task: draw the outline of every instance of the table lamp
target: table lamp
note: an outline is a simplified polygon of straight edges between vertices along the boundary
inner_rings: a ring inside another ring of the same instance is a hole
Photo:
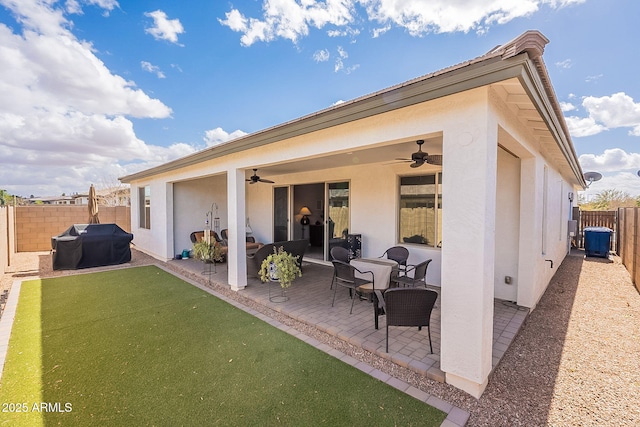
[[[312,215],[312,213],[308,207],[307,206],[303,206],[298,214],[302,215],[300,222],[303,226],[309,225],[310,221],[308,217],[310,215]]]

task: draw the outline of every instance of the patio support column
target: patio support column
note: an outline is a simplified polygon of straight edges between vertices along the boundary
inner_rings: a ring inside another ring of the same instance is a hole
[[[492,365],[495,246],[496,193],[498,125],[486,102],[478,102],[457,113],[456,119],[444,124],[443,135],[443,182],[442,186],[443,202],[442,234],[441,347],[441,366],[447,382],[477,398],[482,394],[487,384]]]
[[[541,206],[542,189],[538,189],[536,183],[542,182],[542,171],[538,177],[538,169],[543,170],[543,167],[538,168],[537,159],[534,157],[521,160],[521,192],[520,243],[517,305],[533,308],[537,302],[535,298],[535,292],[537,280],[537,265],[541,259],[541,244],[540,240],[542,223],[542,216],[536,206]]]
[[[173,183],[166,183],[166,201],[165,199],[166,206],[165,211],[167,216],[164,222],[166,224],[164,241],[166,241],[166,246],[165,250],[166,258],[169,259],[173,258],[174,254],[174,226],[175,228],[174,219],[174,190]]]
[[[227,185],[228,201],[228,251],[227,255],[228,275],[228,282],[232,289],[237,291],[243,289],[247,285],[246,254],[245,208],[246,204],[245,197],[245,172],[241,169],[228,169]]]

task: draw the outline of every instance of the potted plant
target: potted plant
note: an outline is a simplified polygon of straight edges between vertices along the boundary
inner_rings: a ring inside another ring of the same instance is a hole
[[[193,246],[193,254],[194,258],[204,261],[205,263],[222,262],[222,251],[219,243],[215,241],[208,243],[203,240],[202,241],[196,242]]]
[[[278,248],[274,248],[274,253],[267,256],[262,262],[260,272],[260,277],[263,282],[272,281],[280,281],[280,286],[284,289],[290,287],[294,279],[303,276],[297,262],[298,255],[297,257],[285,251],[282,246]]]

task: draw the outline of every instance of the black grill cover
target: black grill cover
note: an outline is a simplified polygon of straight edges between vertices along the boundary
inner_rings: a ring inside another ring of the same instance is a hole
[[[130,243],[134,235],[126,232],[116,224],[75,224],[60,235],[51,238],[53,253],[53,270],[76,269],[119,264],[131,261]]]

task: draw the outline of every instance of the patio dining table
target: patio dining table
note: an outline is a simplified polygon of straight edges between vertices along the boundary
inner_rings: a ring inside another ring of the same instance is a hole
[[[398,263],[392,260],[377,258],[358,258],[350,260],[350,264],[362,272],[369,271],[373,272],[375,289],[378,290],[386,290],[390,285],[390,280],[393,271],[398,269]],[[364,279],[370,279],[370,275],[366,274],[361,274],[356,271],[356,277]]]
[[[379,304],[379,299],[384,291],[390,287],[390,280],[395,270],[397,275],[398,267],[398,263],[392,260],[381,258],[357,258],[350,261],[351,266],[352,265],[362,272],[369,271],[373,272],[374,278],[374,290],[376,291],[371,293],[374,312],[374,321],[375,329],[378,329],[378,316],[383,314]],[[361,274],[356,271],[356,277],[366,279],[370,279],[370,274]]]

